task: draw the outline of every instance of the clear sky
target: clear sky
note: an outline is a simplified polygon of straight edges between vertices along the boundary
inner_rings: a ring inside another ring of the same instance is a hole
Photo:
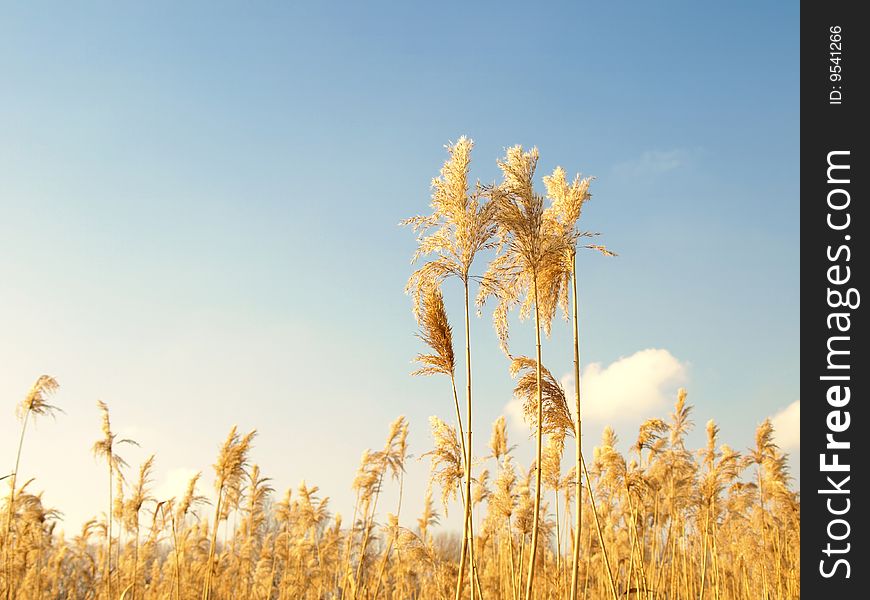
[[[352,509],[351,482],[363,449],[382,445],[390,420],[404,414],[411,420],[410,451],[417,457],[430,447],[428,416],[453,420],[448,382],[408,377],[418,345],[409,299],[402,293],[416,241],[397,222],[428,210],[429,184],[446,156],[443,145],[465,133],[476,141],[472,176],[491,182],[504,148],[517,143],[540,148],[540,176],[557,166],[597,177],[581,223],[621,256],[611,259],[588,253],[581,257],[581,350],[590,400],[585,443],[588,452],[609,422],[625,442],[633,439],[640,419],[667,414],[680,385],[688,388],[697,426],[691,442],[700,446],[706,419],[719,421],[724,442],[746,449],[758,423],[791,407],[779,420],[783,448],[798,452],[799,187],[798,4],[768,2],[544,3],[309,3],[104,3],[0,5],[0,432],[0,456],[11,472],[19,427],[13,408],[41,373],[53,374],[63,387],[54,399],[67,413],[38,423],[26,438],[21,475],[67,516],[69,530],[104,508],[105,474],[89,453],[101,430],[96,399],[108,402],[116,429],[143,445],[123,453],[132,467],[154,451],[158,494],[177,493],[188,474],[210,466],[231,424],[260,430],[252,457],[280,492],[304,479],[332,498],[331,508],[348,516]],[[511,409],[511,382],[487,313],[473,322],[476,454],[483,456],[492,420]],[[569,327],[560,320],[544,346],[544,361],[558,377],[571,371]],[[414,458],[408,468],[405,522],[419,513],[428,466]],[[524,321],[511,330],[516,353],[533,353],[532,326]],[[460,345],[461,295],[452,284],[444,292]],[[526,465],[534,450],[520,424],[511,422],[518,456]]]

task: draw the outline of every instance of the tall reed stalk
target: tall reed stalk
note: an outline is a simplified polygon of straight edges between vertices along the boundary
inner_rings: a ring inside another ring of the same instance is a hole
[[[215,566],[214,562],[216,547],[216,536],[223,502],[227,489],[238,488],[245,474],[245,470],[248,465],[248,456],[256,431],[254,430],[243,436],[238,435],[236,426],[233,426],[220,450],[218,461],[214,464],[215,476],[215,488],[217,495],[209,545],[208,556],[205,567],[205,573],[202,591],[202,600],[208,600],[211,596],[211,585]]]
[[[55,379],[47,375],[41,375],[33,385],[26,396],[16,407],[16,412],[22,424],[17,449],[14,469],[9,477],[10,481],[10,490],[7,502],[7,510],[5,522],[3,539],[4,545],[4,572],[5,594],[6,600],[11,600],[14,587],[11,562],[11,558],[14,552],[16,539],[12,537],[12,523],[15,510],[15,500],[16,488],[24,440],[29,418],[31,414],[35,416],[54,415],[61,410],[47,402],[48,397],[57,391],[59,385]]]
[[[106,461],[108,477],[108,508],[106,514],[106,530],[107,546],[105,558],[104,575],[103,583],[105,587],[107,600],[113,599],[112,586],[112,570],[111,566],[112,552],[112,540],[113,504],[112,491],[116,476],[119,481],[123,481],[123,474],[121,469],[127,465],[123,458],[117,454],[116,449],[119,445],[139,445],[133,439],[118,439],[117,434],[112,431],[108,406],[102,401],[98,401],[97,406],[101,413],[103,437],[95,442],[92,448],[93,455]]]
[[[562,229],[557,228],[545,212],[543,198],[534,191],[533,179],[538,158],[537,148],[526,152],[519,146],[513,146],[498,163],[503,175],[503,181],[489,192],[496,206],[495,219],[499,244],[499,253],[489,266],[478,301],[481,305],[490,295],[498,299],[493,318],[503,351],[508,354],[507,345],[508,330],[507,315],[512,306],[521,305],[520,316],[533,315],[535,328],[537,395],[537,424],[536,449],[537,465],[541,464],[543,409],[541,379],[541,329],[549,332],[562,284],[559,267],[571,242]],[[541,474],[539,469],[535,480],[535,504],[525,598],[531,600],[536,564],[540,523],[541,491]]]
[[[552,174],[543,178],[551,206],[546,210],[548,221],[569,241],[566,245],[562,263],[555,266],[562,272],[556,276],[563,279],[556,292],[560,295],[559,299],[567,315],[566,296],[570,284],[573,355],[575,439],[575,496],[577,500],[577,508],[575,518],[575,528],[579,537],[582,526],[581,480],[582,426],[580,376],[578,299],[577,280],[577,248],[579,239],[595,237],[597,233],[578,231],[577,227],[584,205],[591,197],[589,190],[592,178],[582,178],[578,174],[569,185],[564,169],[557,167]],[[575,543],[572,557],[571,600],[576,600],[577,596],[580,545]],[[585,244],[585,248],[595,250],[607,256],[616,256],[603,245]]]
[[[406,289],[412,296],[415,317],[419,320],[423,299],[433,287],[439,287],[444,280],[456,276],[462,283],[464,296],[466,379],[466,438],[464,455],[465,459],[465,501],[463,543],[468,545],[469,563],[469,579],[472,599],[475,566],[473,523],[470,506],[472,471],[472,377],[469,308],[469,285],[473,277],[469,272],[477,252],[493,247],[492,240],[495,230],[495,203],[483,201],[479,183],[473,192],[469,191],[469,171],[473,141],[463,136],[456,143],[446,146],[450,157],[444,164],[438,177],[432,181],[431,215],[413,217],[402,222],[418,232],[418,247],[411,262],[426,256],[432,257],[415,271],[409,279]],[[460,599],[464,571],[461,566],[457,577],[455,599]]]

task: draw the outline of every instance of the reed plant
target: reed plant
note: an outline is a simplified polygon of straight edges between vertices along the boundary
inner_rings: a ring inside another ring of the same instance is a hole
[[[724,443],[717,423],[708,421],[702,448],[690,448],[694,414],[686,389],[678,390],[669,416],[648,415],[624,451],[614,428],[607,426],[589,458],[582,451],[577,252],[583,249],[614,255],[577,227],[592,179],[568,179],[561,168],[544,178],[545,196],[534,189],[538,152],[514,145],[498,163],[503,179],[490,185],[470,184],[471,141],[464,137],[448,147],[448,158],[432,185],[431,214],[406,220],[419,234],[414,261],[420,263],[406,284],[424,350],[415,357],[417,376],[438,375],[450,380],[451,418],[430,417],[429,442],[414,440],[431,466],[417,516],[409,517],[405,473],[411,451],[409,420],[401,416],[390,425],[383,446],[365,451],[349,488],[354,498],[352,518],[343,520],[317,485],[305,482],[276,494],[276,484],[254,460],[255,430],[243,435],[233,426],[217,453],[212,499],[201,493],[201,473],[192,476],[182,496],[160,497],[153,483],[156,458],[151,454],[128,481],[121,449],[134,441],[120,438],[113,428],[107,404],[98,402],[103,431],[91,451],[106,467],[108,504],[70,536],[60,530],[61,512],[45,503],[34,479],[22,480],[19,470],[28,422],[59,410],[47,402],[58,387],[54,378],[42,375],[17,406],[21,427],[13,471],[0,478],[10,486],[2,513],[2,589],[6,600],[96,598],[132,600],[182,599],[223,600],[433,600],[466,595],[478,599],[543,600],[643,599],[716,600],[794,599],[800,597],[800,500],[769,419],[757,426],[754,446],[743,453]],[[534,459],[523,464],[509,440],[507,419],[500,415],[492,425],[486,457],[475,457],[472,448],[472,372],[469,304],[471,284],[477,284],[477,306],[492,300],[494,326],[535,445]],[[572,326],[574,391],[571,398],[542,360],[542,339],[560,308]],[[443,294],[451,277],[464,291],[465,411],[460,400],[453,335]],[[510,352],[509,322],[513,309],[535,322],[535,355]],[[441,524],[457,504],[464,515],[461,536]],[[482,276],[471,272],[481,254],[491,259]],[[573,438],[576,453],[566,461],[565,447]],[[397,503],[384,507],[389,490]],[[299,457],[287,457],[292,470]]]

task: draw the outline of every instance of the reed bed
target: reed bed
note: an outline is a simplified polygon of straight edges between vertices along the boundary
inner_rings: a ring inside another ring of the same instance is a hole
[[[132,440],[118,439],[111,426],[109,407],[100,401],[94,425],[102,432],[91,450],[106,468],[106,504],[73,536],[58,532],[60,516],[18,471],[29,421],[60,411],[48,402],[59,383],[42,375],[17,406],[22,431],[0,514],[1,590],[5,599],[243,599],[262,600],[319,599],[385,600],[467,598],[525,600],[627,599],[788,599],[800,597],[800,501],[768,420],[757,427],[754,446],[739,452],[721,441],[718,425],[708,421],[704,447],[689,449],[685,441],[694,424],[686,390],[679,390],[671,414],[645,420],[623,451],[613,428],[606,427],[590,458],[576,441],[582,439],[577,282],[577,248],[615,257],[605,246],[584,240],[599,235],[576,228],[593,179],[576,176],[570,184],[562,168],[543,178],[545,194],[534,191],[538,151],[512,147],[498,163],[504,180],[487,185],[470,183],[472,141],[463,138],[448,147],[448,158],[432,186],[432,214],[405,220],[419,234],[418,265],[407,285],[423,346],[414,375],[443,377],[445,403],[432,407],[430,448],[421,456],[432,466],[421,515],[408,515],[403,508],[409,425],[404,416],[391,423],[382,449],[364,451],[351,488],[355,502],[351,519],[346,523],[315,484],[281,490],[254,462],[256,432],[240,433],[234,426],[218,448],[211,499],[197,492],[202,473],[192,477],[183,496],[157,499],[152,492],[153,455],[134,469],[119,454]],[[512,376],[535,444],[535,460],[525,466],[514,454],[503,416],[492,424],[487,456],[474,456],[472,364],[469,315],[474,293],[479,307],[494,302],[493,320],[506,360],[505,377]],[[575,389],[571,398],[543,363],[542,340],[561,309],[572,329]],[[441,288],[446,278],[458,278],[464,292],[464,372],[458,375],[453,336]],[[534,356],[512,354],[509,343],[509,312],[516,308],[536,326]],[[461,536],[438,526],[453,503],[464,514]],[[399,493],[396,506],[384,506],[383,491],[389,485]],[[481,276],[473,272],[477,256],[492,255]],[[575,454],[565,457],[566,438],[574,438]]]
[[[348,524],[329,510],[329,501],[316,486],[304,484],[276,495],[274,485],[249,458],[254,432],[242,436],[233,430],[221,446],[214,466],[219,502],[212,503],[196,493],[197,473],[181,498],[154,498],[150,491],[151,457],[126,480],[116,473],[111,519],[103,512],[70,537],[56,533],[59,517],[25,481],[15,491],[8,530],[4,516],[2,543],[6,560],[0,584],[10,599],[139,598],[289,599],[294,598],[452,598],[460,564],[461,543],[453,534],[438,530],[439,518],[454,500],[463,506],[463,451],[455,428],[435,416],[431,421],[433,448],[425,454],[433,468],[421,515],[403,515],[401,505],[383,507],[378,501],[386,484],[400,488],[407,455],[407,422],[400,418],[390,427],[384,448],[365,452],[352,487],[356,493],[355,514]],[[582,532],[578,539],[573,517],[576,510],[573,468],[563,466],[564,430],[554,429],[546,437],[538,551],[532,555],[536,466],[519,464],[509,443],[503,417],[493,424],[489,455],[474,459],[478,470],[471,498],[476,514],[474,595],[479,598],[525,598],[524,571],[535,560],[534,598],[569,598],[574,541],[579,539],[579,598],[610,598],[609,562],[619,598],[799,598],[800,501],[790,486],[784,456],[772,443],[769,421],[759,426],[756,446],[741,453],[720,442],[716,424],[707,423],[707,445],[694,451],[686,448],[683,440],[692,423],[685,394],[681,394],[669,418],[646,420],[625,455],[617,449],[617,434],[606,428],[588,466],[590,486],[582,486]]]

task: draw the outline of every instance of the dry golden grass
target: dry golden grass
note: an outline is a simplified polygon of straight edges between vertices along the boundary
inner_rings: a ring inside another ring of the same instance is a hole
[[[10,575],[1,581],[13,598],[193,598],[207,593],[212,598],[443,598],[454,594],[460,550],[457,540],[437,530],[439,512],[455,501],[462,507],[462,455],[455,429],[433,417],[432,481],[414,530],[400,525],[401,506],[379,511],[378,498],[390,478],[399,487],[406,457],[406,421],[394,423],[383,449],[366,453],[356,482],[358,513],[346,527],[316,487],[303,484],[276,501],[271,481],[248,461],[251,437],[232,433],[222,447],[216,467],[222,500],[235,485],[240,500],[226,513],[195,493],[196,476],[182,498],[153,499],[148,490],[150,459],[141,466],[137,478],[125,486],[124,509],[114,522],[110,564],[106,514],[85,524],[80,534],[68,539],[54,532],[60,516],[24,485],[16,489],[10,533]],[[610,594],[603,553],[606,546],[619,595],[634,598],[759,598],[767,590],[771,598],[799,598],[799,496],[790,489],[782,454],[768,442],[769,423],[759,427],[760,446],[742,455],[720,442],[714,423],[707,426],[707,444],[693,453],[684,446],[688,404],[681,403],[670,419],[646,421],[628,455],[619,452],[615,432],[607,428],[589,466],[591,489],[583,487],[584,535],[580,537],[580,598],[607,598]],[[519,469],[501,423],[496,421],[492,454],[481,459],[472,499],[478,513],[475,595],[484,598],[525,598],[521,575],[528,565],[534,518],[534,466]],[[544,451],[543,481],[554,501],[542,503],[534,598],[568,598],[572,551],[577,535],[572,523],[574,474],[561,465],[564,430],[554,430]],[[439,487],[444,507],[435,510],[431,491]],[[596,535],[595,517],[600,521],[601,538]],[[235,523],[224,537],[217,533]]]
[[[407,220],[421,234],[415,260],[424,261],[407,282],[420,339],[428,350],[416,356],[417,374],[449,377],[455,425],[431,417],[432,449],[422,454],[432,466],[420,516],[402,517],[409,426],[402,416],[391,424],[383,448],[364,452],[353,483],[354,511],[349,523],[330,511],[328,497],[308,483],[276,495],[273,483],[253,461],[255,431],[242,435],[233,427],[217,452],[213,505],[197,492],[198,473],[180,498],[155,498],[151,486],[154,457],[147,458],[129,482],[119,446],[133,441],[116,438],[107,406],[100,401],[101,435],[91,450],[106,466],[108,503],[71,538],[55,532],[60,516],[16,476],[29,419],[58,412],[47,400],[59,385],[50,376],[41,376],[17,407],[22,432],[0,524],[3,562],[0,587],[6,599],[240,599],[263,600],[330,599],[375,600],[471,598],[525,600],[627,599],[788,599],[800,597],[800,498],[790,485],[786,457],[775,444],[769,420],[757,427],[754,447],[742,454],[722,442],[715,422],[707,422],[705,446],[692,451],[685,443],[694,421],[686,390],[680,390],[670,416],[646,419],[623,455],[615,430],[606,427],[590,461],[577,450],[571,461],[564,460],[566,438],[581,439],[576,261],[579,241],[598,235],[576,229],[593,179],[576,177],[570,183],[561,167],[543,179],[546,197],[533,189],[538,152],[513,146],[499,163],[504,180],[491,186],[469,185],[472,142],[465,137],[448,147],[449,157],[432,186],[432,214]],[[508,351],[508,311],[517,306],[522,317],[535,315],[536,357],[511,356],[509,371],[537,445],[535,461],[524,466],[515,458],[503,416],[493,424],[486,457],[472,457],[472,373],[468,318],[470,283],[480,284],[478,300],[495,299],[494,322],[504,352]],[[541,331],[548,333],[560,305],[573,329],[575,396],[570,399],[541,360]],[[459,278],[465,293],[465,416],[460,408],[453,337],[440,287],[447,276]],[[465,513],[462,536],[439,529],[440,511],[446,516],[452,504]],[[476,255],[489,249],[497,252],[482,277],[471,272]],[[385,508],[379,504],[386,485],[398,489],[398,504]],[[584,245],[607,256],[615,255],[600,244]]]

